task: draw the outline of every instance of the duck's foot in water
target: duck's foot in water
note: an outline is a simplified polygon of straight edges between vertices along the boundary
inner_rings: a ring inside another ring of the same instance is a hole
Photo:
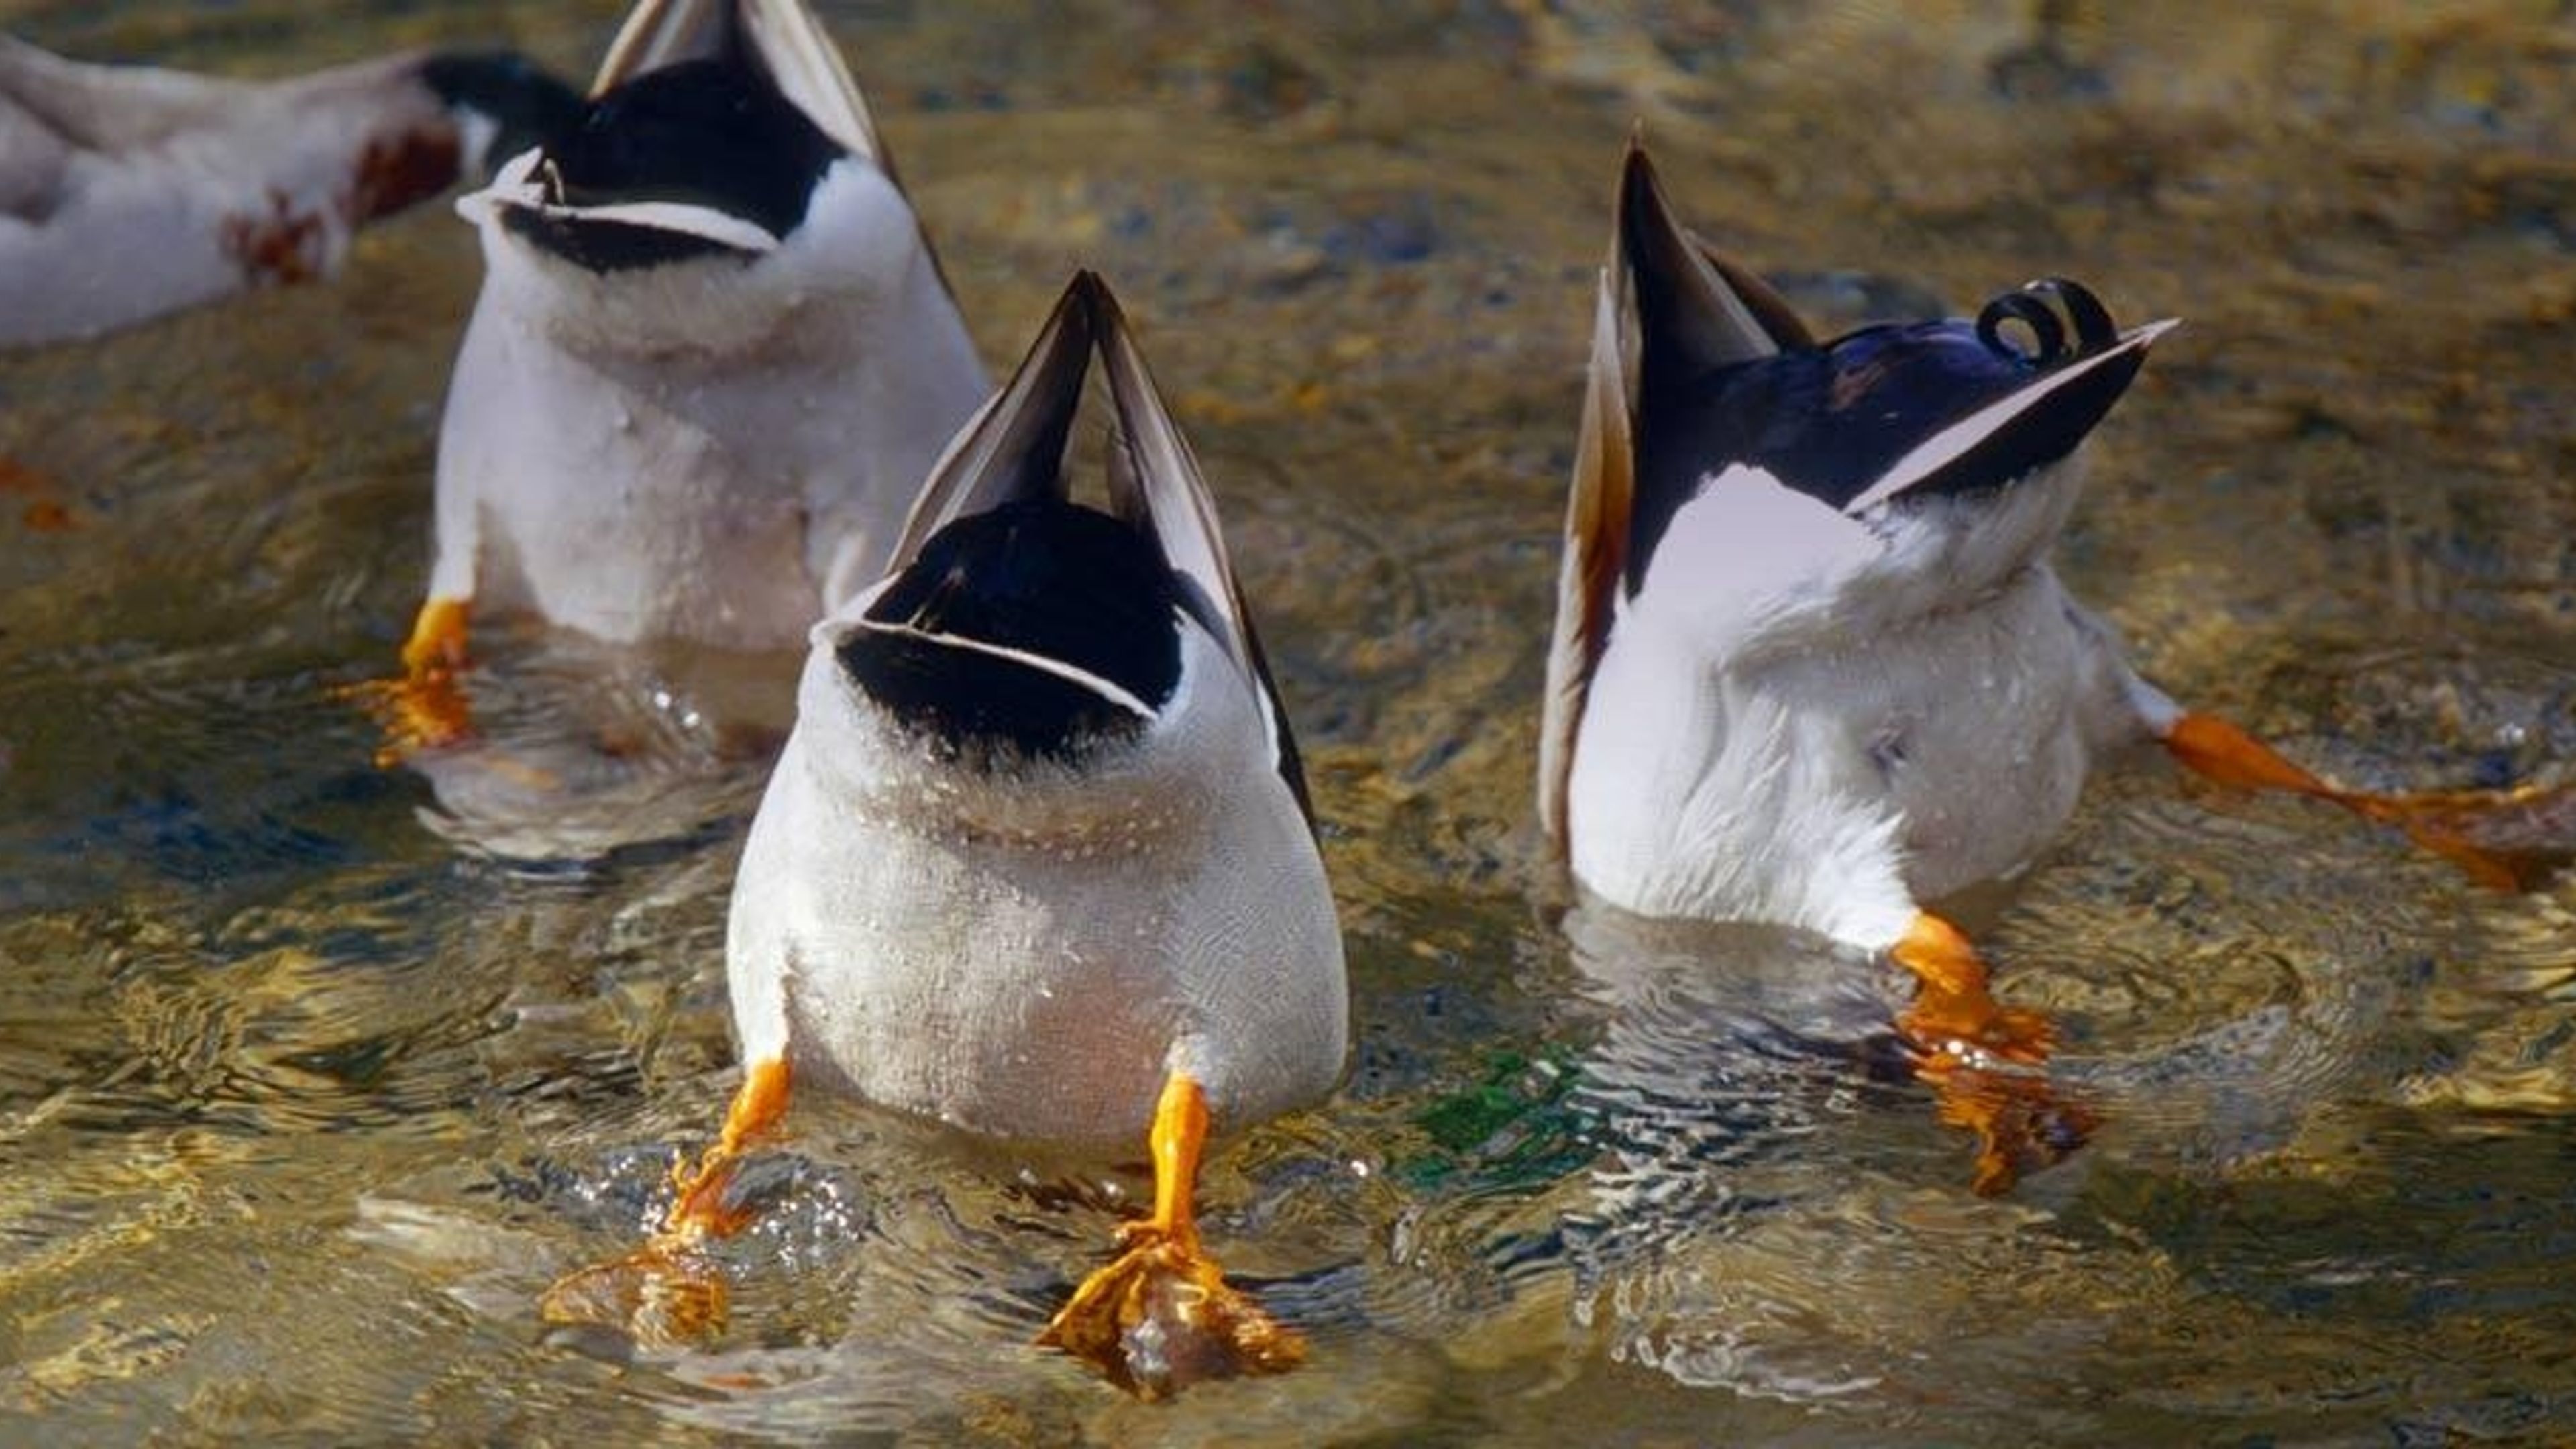
[[[718,1267],[692,1243],[656,1239],[623,1258],[582,1268],[558,1280],[539,1301],[540,1319],[554,1328],[606,1330],[645,1351],[662,1351],[700,1342],[722,1328],[727,1312],[727,1287]]]
[[[1918,979],[1917,997],[1898,1017],[1899,1030],[1910,1047],[1914,1075],[1934,1092],[1941,1122],[1973,1132],[1979,1142],[1971,1189],[1988,1197],[2008,1191],[2026,1174],[2060,1162],[2083,1145],[2099,1122],[2092,1110],[2062,1099],[2037,1067],[2054,1049],[2056,1025],[2041,1011],[2001,1006],[1991,995],[1987,967],[1964,935],[1943,919],[1921,912],[1889,955]]]
[[[2400,828],[2419,846],[2452,862],[2477,883],[2504,891],[2531,890],[2576,857],[2576,788],[2523,786],[2507,789],[2384,794],[2345,788],[2307,770],[2240,728],[2220,717],[2186,712],[2172,724],[2163,741],[2178,762],[2205,778],[2239,789],[2284,791],[2329,801],[2363,817]]]
[[[423,604],[402,652],[403,674],[398,679],[361,682],[335,691],[336,697],[358,703],[379,720],[386,737],[374,756],[378,767],[392,768],[416,752],[458,744],[472,736],[472,719],[461,677],[467,663],[468,604],[464,600],[434,598]]]
[[[1149,1138],[1157,1181],[1154,1210],[1148,1218],[1121,1227],[1121,1256],[1086,1279],[1038,1340],[1087,1363],[1116,1385],[1144,1399],[1160,1399],[1203,1379],[1287,1371],[1304,1360],[1304,1341],[1223,1280],[1221,1269],[1201,1248],[1193,1200],[1194,1186],[1211,1123],[1203,1090],[1187,1071],[1171,1073],[1157,1104]]]
[[[2365,817],[2398,826],[2419,846],[2448,860],[2479,884],[2501,891],[2520,892],[2536,889],[2576,858],[2576,789],[2527,786],[2509,790],[2436,792],[2401,795],[2348,794],[2337,801]]]
[[[606,1330],[642,1350],[661,1351],[699,1342],[724,1328],[729,1300],[725,1279],[705,1248],[711,1240],[734,1235],[757,1219],[756,1209],[729,1201],[742,1144],[738,1135],[711,1148],[695,1165],[684,1161],[673,1172],[678,1195],[662,1230],[625,1257],[583,1267],[555,1281],[539,1302],[540,1319],[553,1327]]]
[[[454,746],[473,738],[470,705],[456,672],[440,667],[394,679],[374,680],[338,687],[333,696],[359,705],[376,718],[383,730],[383,740],[373,755],[379,768],[392,769],[420,752]]]
[[[540,1319],[553,1326],[609,1329],[648,1351],[678,1347],[704,1338],[722,1329],[728,1308],[725,1281],[704,1248],[709,1241],[737,1234],[758,1218],[756,1207],[732,1200],[737,1168],[754,1140],[774,1130],[787,1111],[791,1074],[783,1057],[751,1062],[730,1103],[720,1137],[693,1163],[684,1159],[673,1170],[674,1202],[661,1230],[637,1250],[619,1259],[582,1268],[558,1280],[539,1302]]]
[[[1285,1372],[1304,1361],[1303,1339],[1277,1322],[1247,1295],[1227,1285],[1217,1264],[1196,1247],[1193,1234],[1172,1234],[1150,1223],[1137,1223],[1122,1232],[1123,1251],[1117,1259],[1088,1277],[1038,1340],[1085,1362],[1117,1386],[1144,1399],[1162,1399],[1195,1382],[1241,1375]]]
[[[2084,1145],[2100,1122],[2097,1114],[2083,1104],[2062,1098],[2047,1077],[2028,1070],[1980,1067],[1944,1055],[1918,1064],[1915,1073],[1934,1092],[1940,1122],[1975,1134],[1978,1149],[1970,1187],[1980,1196],[1999,1196],[2014,1187],[2023,1176],[2060,1163]]]

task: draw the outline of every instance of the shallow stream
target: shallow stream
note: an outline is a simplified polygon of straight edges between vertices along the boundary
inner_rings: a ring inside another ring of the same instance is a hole
[[[1962,310],[2041,272],[2086,280],[2124,321],[2184,317],[2103,431],[2061,569],[2168,689],[2353,782],[2389,788],[2576,778],[2576,19],[2563,3],[1223,4],[928,5],[828,5],[989,359],[1008,366],[1075,264],[1116,284],[1212,480],[1306,753],[1353,966],[1357,1047],[1335,1099],[1231,1140],[1206,1178],[1213,1246],[1315,1346],[1304,1371],[1136,1405],[1027,1342],[1106,1243],[1115,1217],[910,1127],[817,1103],[761,1168],[774,1211],[736,1245],[732,1325],[702,1349],[626,1358],[542,1335],[532,1305],[553,1275],[634,1241],[674,1159],[712,1132],[735,1078],[722,991],[723,904],[762,759],[699,708],[710,684],[544,640],[502,641],[488,719],[533,741],[614,716],[635,745],[616,788],[659,838],[586,859],[537,861],[414,773],[371,766],[372,727],[329,691],[386,670],[425,580],[433,441],[446,372],[480,273],[470,231],[436,204],[369,234],[338,284],[256,294],[86,345],[0,358],[0,1440],[32,1444],[343,1443],[2424,1444],[2576,1437],[2576,875],[2504,896],[2331,809],[2213,791],[2146,757],[2102,774],[2058,848],[1975,914],[2006,996],[2059,1014],[2062,1075],[2106,1120],[2077,1158],[1987,1201],[1923,1092],[1803,1046],[1789,1027],[1876,1021],[1901,987],[1871,963],[1771,931],[1647,931],[1567,906],[1529,825],[1537,699],[1592,293],[1620,147],[1641,123],[1680,209],[1829,324]],[[265,76],[408,44],[513,42],[586,75],[618,7],[521,3],[118,5],[0,5],[0,24],[66,52]]]

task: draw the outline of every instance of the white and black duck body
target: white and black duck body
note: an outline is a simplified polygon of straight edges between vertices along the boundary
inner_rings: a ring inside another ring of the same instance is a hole
[[[1552,677],[1542,808],[1584,888],[1641,915],[1774,921],[1881,950],[1905,933],[1922,903],[2017,871],[2065,824],[2096,755],[2160,731],[2175,707],[2127,668],[2111,630],[2067,596],[2046,557],[2079,493],[2082,439],[2124,391],[2163,324],[2120,334],[2092,295],[2071,283],[2045,282],[1995,300],[1978,320],[1872,327],[1828,343],[1814,342],[1773,293],[1681,235],[1638,155],[1624,187],[1617,258],[1604,282],[1586,460],[1620,450],[1605,527],[1574,543]]]
[[[491,188],[459,204],[479,228],[488,272],[453,375],[439,446],[437,556],[430,596],[528,614],[618,644],[675,640],[739,650],[794,648],[831,600],[829,580],[873,578],[912,495],[944,443],[987,392],[986,378],[925,238],[831,43],[795,0],[660,4],[647,0],[612,51],[598,93],[564,136],[511,162]]]
[[[815,1082],[1000,1140],[1132,1152],[1175,1072],[1199,1083],[1216,1122],[1243,1125],[1324,1097],[1341,1072],[1347,1038],[1346,986],[1336,916],[1307,815],[1293,746],[1236,594],[1201,484],[1131,351],[1105,288],[1080,277],[1019,377],[950,455],[916,513],[895,571],[817,627],[800,687],[798,720],[755,821],[737,880],[728,943],[732,1000],[745,1060],[786,1059],[798,1083]],[[1101,334],[1125,440],[1108,513],[1066,501],[1059,463],[1095,333]]]
[[[482,177],[502,146],[521,145],[578,107],[577,94],[516,56],[406,53],[278,81],[239,81],[154,68],[85,64],[0,34],[0,345],[31,345],[93,335],[250,288],[325,278],[340,271],[360,227],[446,190],[462,176]]]

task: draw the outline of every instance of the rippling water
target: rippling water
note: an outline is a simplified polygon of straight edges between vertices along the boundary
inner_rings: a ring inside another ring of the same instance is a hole
[[[1619,145],[1641,117],[1681,208],[1834,323],[1978,300],[2040,271],[2084,278],[2125,318],[2186,317],[2106,429],[2064,569],[2171,689],[2356,782],[2390,787],[2567,779],[2576,747],[2575,20],[2526,4],[1929,5],[1498,5],[825,7],[869,87],[987,354],[1008,361],[1076,262],[1118,285],[1212,478],[1308,754],[1353,959],[1358,1046],[1335,1100],[1230,1142],[1205,1184],[1218,1251],[1316,1343],[1307,1371],[1139,1407],[1026,1345],[1144,1179],[1011,1161],[821,1102],[753,1175],[771,1212],[733,1245],[733,1325],[702,1350],[640,1357],[539,1332],[532,1303],[555,1274],[630,1244],[734,1082],[720,977],[724,896],[787,680],[534,638],[493,640],[490,760],[425,776],[370,767],[371,727],[331,692],[386,669],[425,575],[431,445],[446,368],[478,274],[469,232],[435,207],[369,235],[347,277],[0,364],[0,1438],[26,1442],[1964,1442],[2422,1443],[2576,1435],[2576,884],[2498,896],[2329,809],[2209,791],[2144,758],[2101,776],[2059,848],[1975,913],[2011,996],[2065,1023],[2059,1079],[2106,1122],[2090,1148],[1997,1201],[1967,1193],[1968,1145],[1871,1059],[1898,985],[1866,961],[1781,932],[1657,928],[1574,902],[1535,863],[1527,807],[1537,688],[1594,267]],[[268,0],[221,8],[16,4],[8,23],[59,48],[256,75],[414,42],[513,40],[586,73],[615,6],[353,5],[327,24]]]

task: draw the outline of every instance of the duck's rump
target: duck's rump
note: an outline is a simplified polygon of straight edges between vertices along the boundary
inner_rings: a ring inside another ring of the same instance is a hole
[[[1089,824],[1059,815],[1042,830],[1007,832],[942,818],[895,818],[827,805],[793,742],[745,849],[727,952],[745,1055],[783,1050],[798,1079],[998,1138],[1131,1153],[1142,1140],[1167,1075],[1184,1069],[1202,1084],[1219,1127],[1243,1125],[1322,1097],[1339,1074],[1346,1042],[1345,991],[1330,895],[1295,812],[1228,809],[1183,785],[1103,811]]]

